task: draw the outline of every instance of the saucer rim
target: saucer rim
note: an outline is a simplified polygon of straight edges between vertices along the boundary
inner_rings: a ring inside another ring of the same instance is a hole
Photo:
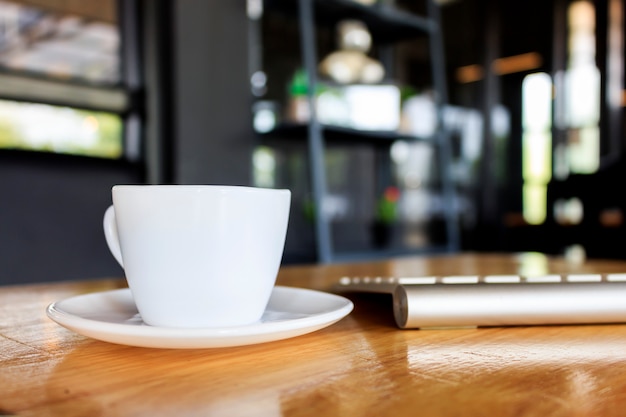
[[[75,295],[52,303],[46,308],[46,313],[49,318],[61,326],[81,335],[107,342],[140,347],[163,348],[207,348],[240,346],[268,342],[290,338],[316,331],[334,324],[349,314],[354,308],[352,301],[339,295],[311,289],[276,285],[272,292],[272,297],[277,293],[323,298],[334,303],[330,309],[316,313],[311,313],[304,317],[256,323],[240,326],[202,328],[174,328],[151,326],[144,323],[135,324],[105,321],[86,317],[67,311],[62,305],[81,302],[92,297],[111,296],[118,300],[124,297],[132,299],[129,288],[116,289]],[[298,312],[297,309],[283,312]]]

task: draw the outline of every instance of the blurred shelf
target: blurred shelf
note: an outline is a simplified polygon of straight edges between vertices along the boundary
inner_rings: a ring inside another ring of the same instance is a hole
[[[435,144],[435,138],[419,137],[394,131],[384,131],[362,130],[345,127],[328,125],[322,125],[322,132],[327,142],[347,144],[363,144],[387,146],[398,140],[411,141],[421,141]],[[260,134],[262,137],[270,139],[307,140],[309,133],[309,125],[296,123],[284,123],[276,126],[273,130]]]
[[[324,207],[328,195],[327,186],[325,152],[327,145],[367,146],[380,148],[388,147],[398,140],[427,143],[437,150],[433,155],[437,160],[440,173],[446,231],[446,245],[435,245],[422,248],[406,248],[402,246],[393,246],[382,248],[367,246],[366,227],[361,227],[357,235],[339,230],[342,226],[334,223],[325,210],[314,210],[314,226],[316,258],[321,263],[371,259],[429,253],[449,252],[458,247],[457,221],[453,208],[454,189],[449,172],[451,150],[448,132],[440,126],[432,137],[419,137],[394,131],[375,131],[323,124],[315,118],[309,123],[281,123],[269,132],[260,134],[261,138],[268,141],[281,140],[280,146],[306,145],[313,207]],[[403,10],[384,0],[375,5],[368,6],[354,0],[263,0],[264,11],[286,16],[297,24],[300,32],[300,49],[302,65],[307,78],[306,85],[318,87],[318,41],[334,31],[338,22],[348,19],[360,20],[367,25],[374,46],[380,46],[381,60],[387,61],[388,67],[393,69],[392,48],[397,42],[417,40],[423,48],[422,41],[427,39],[437,112],[441,112],[447,101],[445,71],[440,26],[439,6],[435,0],[424,0],[426,17]],[[392,183],[390,176],[390,157],[382,152],[375,152],[375,179],[371,185],[374,190],[373,197],[381,194],[383,186]],[[309,103],[314,103],[316,88],[310,88],[307,97]],[[336,239],[339,235],[350,238],[341,240]],[[361,243],[354,246],[355,238]],[[317,117],[316,112],[312,112],[312,117]],[[438,238],[429,242],[440,242]]]
[[[0,97],[3,99],[34,102],[105,111],[120,113],[128,111],[131,100],[129,92],[119,87],[106,87],[76,83],[72,83],[39,77],[33,77],[3,73],[0,73]]]
[[[376,43],[390,43],[417,38],[433,31],[437,28],[435,22],[425,17],[412,14],[388,5],[365,5],[352,0],[311,0],[314,6],[315,22],[318,26],[332,27],[342,20],[347,19],[354,19],[362,21],[367,25],[372,37]],[[264,6],[268,10],[283,12],[295,15],[298,11],[298,2],[293,0],[266,0]]]

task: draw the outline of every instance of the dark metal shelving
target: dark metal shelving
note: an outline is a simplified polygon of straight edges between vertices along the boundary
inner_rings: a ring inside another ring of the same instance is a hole
[[[413,141],[422,141],[429,142],[437,139],[430,137],[419,137],[394,131],[386,131],[360,130],[347,127],[328,125],[322,125],[321,128],[324,135],[324,139],[328,142],[347,144],[361,144],[365,143],[375,145],[388,146],[397,140]],[[262,136],[268,139],[274,138],[279,139],[300,140],[306,140],[308,132],[308,124],[284,123],[277,126],[271,131],[262,134]]]
[[[437,23],[430,19],[382,4],[371,6],[364,5],[351,0],[311,0],[315,9],[314,22],[316,26],[334,26],[338,22],[345,19],[355,19],[364,22],[367,26],[375,42],[384,44],[407,40],[430,34],[437,30]],[[292,0],[266,0],[265,7],[270,10],[291,14],[295,16],[298,12],[298,3]]]
[[[443,128],[442,111],[447,102],[447,90],[445,80],[445,69],[438,7],[433,0],[427,0],[428,17],[414,15],[385,4],[367,6],[351,0],[265,0],[264,8],[292,15],[299,23],[302,60],[308,79],[308,96],[311,119],[308,124],[281,124],[272,131],[262,135],[267,138],[290,139],[305,139],[308,149],[312,193],[314,206],[323,208],[327,193],[324,150],[327,144],[336,143],[378,146],[390,146],[395,140],[427,141],[437,147],[440,168],[441,190],[446,210],[445,216],[447,244],[416,249],[400,248],[351,252],[341,252],[333,249],[332,224],[324,210],[315,210],[315,231],[317,260],[323,263],[374,258],[381,256],[400,256],[418,253],[448,252],[456,250],[460,247],[459,229],[455,203],[455,191],[449,171],[451,154],[449,133]],[[426,36],[430,40],[431,64],[439,129],[432,138],[418,138],[396,132],[366,131],[321,124],[315,115],[315,91],[318,84],[317,74],[317,28],[330,27],[344,19],[356,19],[364,22],[372,35],[373,42],[386,47],[393,43]]]

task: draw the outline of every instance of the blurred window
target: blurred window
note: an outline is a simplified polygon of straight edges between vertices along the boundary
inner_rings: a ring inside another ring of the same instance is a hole
[[[552,168],[552,136],[551,132],[552,122],[552,81],[549,75],[545,73],[535,73],[525,77],[522,86],[522,122],[523,132],[522,141],[523,187],[523,211],[524,219],[530,224],[538,224],[543,223],[546,217],[547,185],[551,178]]]
[[[569,39],[568,48],[569,58],[566,73],[566,110],[567,142],[566,165],[571,173],[589,174],[598,171],[600,156],[600,135],[599,131],[600,109],[600,73],[596,65],[595,7],[590,1],[584,0],[573,1],[569,7],[568,19]]]
[[[565,179],[570,174],[591,174],[598,170],[600,159],[600,73],[595,63],[596,57],[596,20],[594,4],[587,0],[575,0],[569,5],[567,18],[568,32],[568,61],[566,71],[558,74],[556,79],[564,79],[564,103],[554,103],[557,109],[563,107],[563,112],[557,111],[553,118],[552,107],[553,83],[551,77],[546,73],[531,74],[525,77],[522,89],[523,111],[523,211],[525,220],[531,224],[540,224],[545,221],[547,212],[547,185],[553,176],[558,179]],[[552,126],[553,120],[556,127],[566,132],[566,142],[552,144]]]
[[[0,100],[0,148],[47,151],[53,152],[111,158],[119,158],[123,155],[122,140],[122,123],[120,117],[110,113],[80,110],[67,107],[52,106],[44,104],[29,103]]]
[[[84,7],[64,13],[8,1],[0,1],[0,68],[7,70],[40,75],[65,80],[73,80],[93,83],[116,84],[120,83],[120,69],[119,56],[120,36],[115,20],[114,1],[84,2],[87,3],[98,3],[99,6],[91,8]],[[82,13],[88,16],[81,16],[76,13]]]
[[[0,0],[0,148],[74,154],[105,158],[120,158],[130,151],[124,142],[138,143],[136,138],[124,138],[124,134],[136,130],[125,127],[124,114],[130,114],[128,92],[122,88],[121,41],[116,0],[104,0],[80,2],[62,2],[47,0],[32,0],[25,2]]]

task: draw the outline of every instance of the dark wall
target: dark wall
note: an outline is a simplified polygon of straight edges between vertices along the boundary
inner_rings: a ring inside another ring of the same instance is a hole
[[[102,229],[102,217],[106,208],[111,204],[111,186],[117,183],[136,183],[141,181],[141,170],[125,162],[29,152],[0,151],[0,285],[30,282],[39,282],[123,276],[123,272],[108,251]]]
[[[174,182],[183,183],[248,185],[252,182],[251,168],[251,155],[254,144],[254,133],[252,129],[250,85],[248,71],[248,24],[245,2],[235,1],[175,0],[174,15],[174,92],[175,142],[173,149],[174,167]]]

